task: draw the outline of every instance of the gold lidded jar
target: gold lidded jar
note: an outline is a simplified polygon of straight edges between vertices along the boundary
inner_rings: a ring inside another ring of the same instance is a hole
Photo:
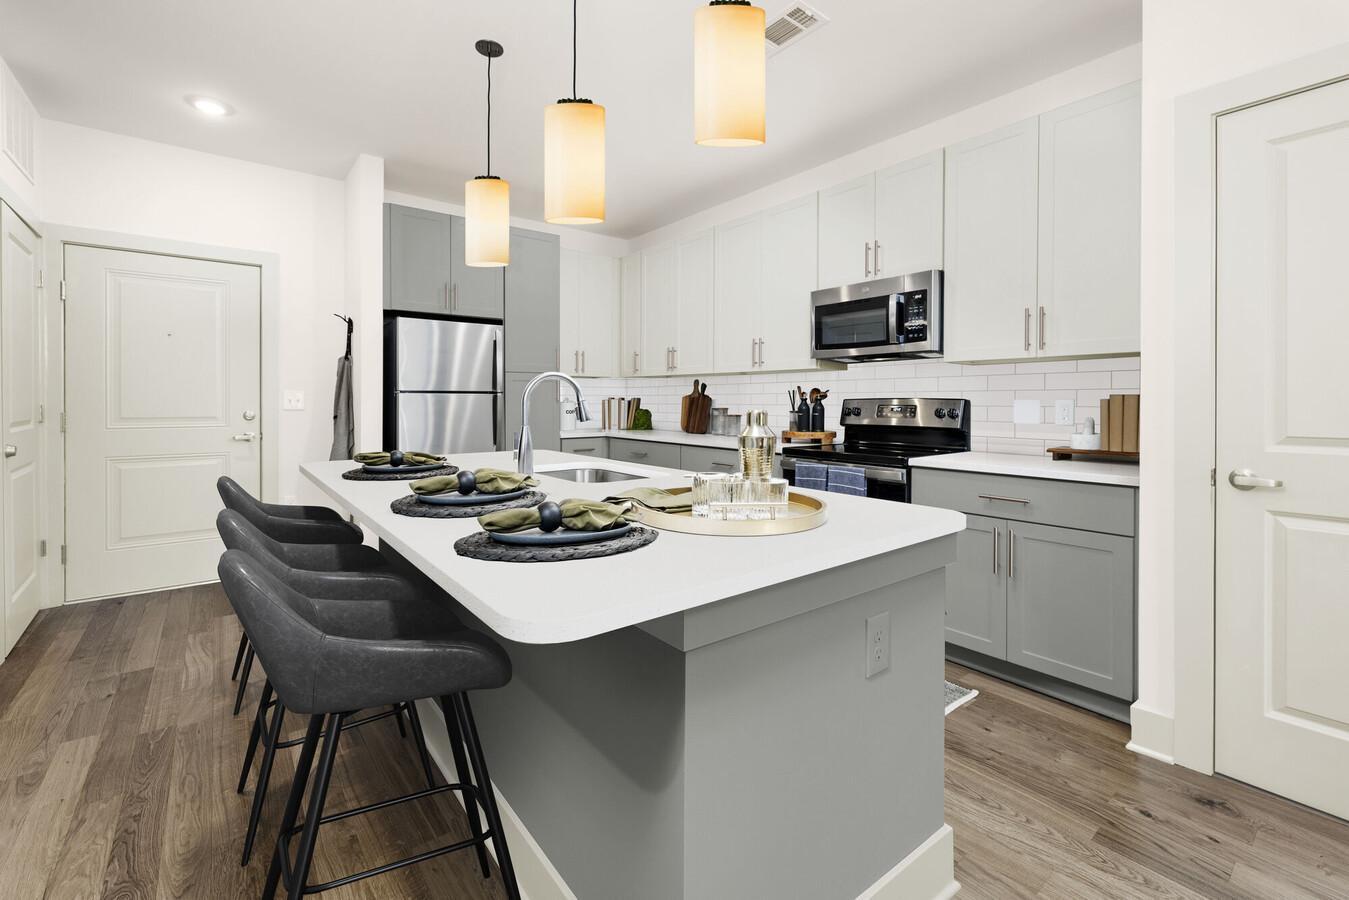
[[[749,410],[746,415],[746,424],[740,434],[739,443],[741,470],[745,478],[772,478],[774,457],[776,445],[776,436],[768,425],[768,414],[766,410]]]

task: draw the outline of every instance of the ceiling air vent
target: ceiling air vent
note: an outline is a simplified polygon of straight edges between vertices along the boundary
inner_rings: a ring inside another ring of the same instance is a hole
[[[803,3],[794,3],[779,16],[769,22],[765,31],[768,55],[772,56],[789,45],[798,41],[809,32],[814,32],[830,20],[813,7]]]

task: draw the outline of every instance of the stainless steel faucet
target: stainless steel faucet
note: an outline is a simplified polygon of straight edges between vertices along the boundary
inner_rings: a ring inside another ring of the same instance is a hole
[[[586,422],[591,419],[586,406],[581,387],[574,379],[562,372],[553,371],[540,374],[529,381],[523,390],[522,399],[521,429],[516,447],[517,467],[518,471],[525,474],[534,474],[533,450],[529,420],[530,398],[533,389],[540,383],[546,380],[553,379],[564,381],[570,384],[574,390],[576,398],[576,422]]]

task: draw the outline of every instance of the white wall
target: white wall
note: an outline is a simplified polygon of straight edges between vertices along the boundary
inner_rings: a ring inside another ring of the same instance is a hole
[[[1175,707],[1175,661],[1188,650],[1175,644],[1174,620],[1177,602],[1177,565],[1195,562],[1176,560],[1175,485],[1207,476],[1207,464],[1178,468],[1177,461],[1188,449],[1176,446],[1174,425],[1188,413],[1172,402],[1176,385],[1193,376],[1193,343],[1207,336],[1176,333],[1176,303],[1205,302],[1205,298],[1175,296],[1174,114],[1176,98],[1205,87],[1349,41],[1349,2],[1332,0],[1143,0],[1142,85],[1142,393],[1148,398],[1142,409],[1142,476],[1144,485],[1156,487],[1140,493],[1139,652],[1139,700],[1135,707],[1134,744],[1165,757],[1172,753],[1170,723]]]
[[[303,411],[280,411],[278,427],[263,426],[279,440],[279,483],[273,497],[317,499],[317,492],[303,483],[296,466],[302,461],[327,458],[331,440],[331,400],[336,360],[343,350],[344,328],[331,314],[345,309],[344,260],[344,183],[340,181],[251,163],[43,119],[38,130],[41,143],[39,206],[47,223],[274,253],[280,257],[279,290],[280,389],[303,389],[307,405]]]
[[[353,352],[353,375],[356,449],[382,446],[383,359],[383,224],[384,160],[361,153],[346,177],[346,315],[354,319]]]

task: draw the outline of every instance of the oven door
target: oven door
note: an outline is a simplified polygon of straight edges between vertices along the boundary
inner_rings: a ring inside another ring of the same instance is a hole
[[[903,502],[910,502],[908,471],[906,467],[875,467],[864,467],[866,482],[866,491],[869,498]],[[796,486],[796,477],[795,466],[799,459],[784,455],[781,461],[782,475],[790,485]]]

